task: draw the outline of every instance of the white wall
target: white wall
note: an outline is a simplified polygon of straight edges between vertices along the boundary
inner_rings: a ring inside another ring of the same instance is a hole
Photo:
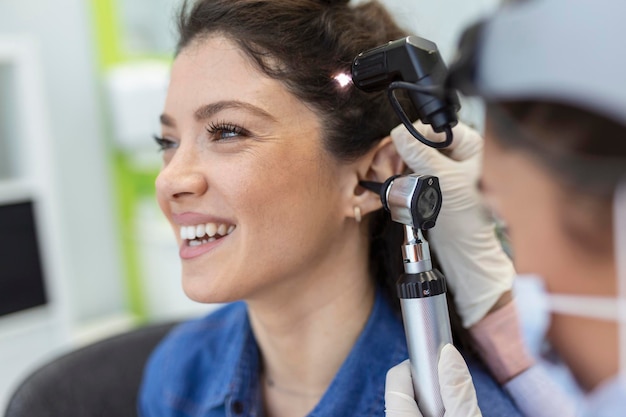
[[[107,160],[97,86],[91,20],[86,7],[87,2],[79,0],[2,0],[0,4],[0,35],[31,35],[39,46],[46,100],[45,107],[48,112],[53,166],[60,193],[62,242],[67,255],[68,275],[67,280],[71,293],[71,317],[78,324],[122,311],[124,303],[117,244],[117,226],[114,218],[111,179]]]
[[[486,14],[490,12],[499,4],[499,0],[473,0],[469,1],[457,0],[381,0],[394,14],[403,27],[413,30],[415,35],[425,37],[437,44],[444,58],[450,60],[455,51],[458,39],[463,29]]]
[[[112,189],[99,103],[90,21],[85,0],[1,0],[0,5],[0,38],[26,38],[34,44],[38,74],[42,74],[41,89],[36,87],[39,101],[25,112],[29,118],[25,133],[45,130],[46,146],[38,149],[29,147],[21,172],[37,171],[38,161],[45,161],[50,171],[49,188],[55,190],[54,215],[46,218],[45,230],[54,230],[54,239],[43,240],[42,253],[54,253],[54,264],[62,266],[63,276],[55,276],[62,284],[49,286],[52,305],[0,317],[0,413],[10,393],[24,376],[41,363],[71,346],[72,335],[93,322],[117,317],[125,312],[125,299],[117,243],[117,224],[115,220]],[[64,312],[61,316],[54,313],[60,302]],[[3,138],[4,141],[20,141],[17,136]]]

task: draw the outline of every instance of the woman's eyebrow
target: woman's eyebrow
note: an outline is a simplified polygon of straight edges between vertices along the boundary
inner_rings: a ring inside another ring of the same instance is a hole
[[[476,187],[480,193],[483,193],[488,192],[488,188],[485,184],[485,182],[483,178],[481,176],[476,182]]]
[[[176,123],[175,123],[174,119],[166,114],[161,114],[160,117],[160,121],[161,125],[169,127],[176,127]]]
[[[202,106],[197,109],[194,114],[196,120],[201,121],[205,120],[224,110],[233,108],[238,109],[242,109],[258,116],[272,121],[276,121],[276,118],[261,108],[249,103],[235,100],[229,100],[227,101],[220,101]]]
[[[276,121],[276,118],[261,108],[246,102],[234,100],[229,100],[227,101],[221,101],[201,106],[194,113],[194,118],[198,121],[203,121],[226,109],[230,109],[232,108],[244,110],[271,121]],[[172,117],[164,113],[160,115],[160,121],[161,125],[169,127],[176,127],[176,123]]]

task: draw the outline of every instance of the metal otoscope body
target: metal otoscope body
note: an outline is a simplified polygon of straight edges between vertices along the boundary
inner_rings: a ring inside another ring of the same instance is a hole
[[[441,398],[437,370],[440,352],[444,345],[453,342],[446,298],[446,284],[444,276],[432,266],[428,242],[424,238],[422,231],[434,227],[442,202],[441,192],[437,178],[433,176],[413,174],[389,178],[384,184],[367,182],[360,182],[365,188],[379,192],[383,205],[389,212],[393,221],[403,224],[405,229],[405,239],[402,249],[404,272],[397,281],[397,291],[400,299],[416,400],[424,417],[443,417],[445,409]],[[452,128],[457,122],[456,114],[460,106],[455,92],[442,88],[448,73],[435,44],[423,38],[410,36],[361,53],[354,59],[352,67],[352,80],[356,87],[368,93],[387,89],[390,102],[405,126],[414,137],[426,145],[437,148],[447,147],[452,141]],[[446,132],[446,141],[441,143],[430,142],[416,130],[393,93],[399,89],[406,89],[421,121],[432,126],[435,132]]]
[[[397,290],[400,300],[410,362],[413,385],[417,402],[424,417],[442,417],[445,412],[440,394],[437,366],[440,352],[444,345],[452,342],[452,337],[447,304],[445,278],[437,269],[433,269],[428,243],[421,232],[434,227],[442,202],[441,192],[437,176],[412,174],[405,176],[398,176],[388,179],[384,184],[361,182],[364,187],[379,192],[384,207],[390,214],[393,221],[404,224],[405,238],[402,248],[404,272],[397,281]]]

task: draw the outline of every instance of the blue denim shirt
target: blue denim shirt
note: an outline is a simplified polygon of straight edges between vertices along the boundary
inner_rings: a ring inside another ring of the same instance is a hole
[[[263,416],[263,404],[259,382],[260,361],[258,348],[249,323],[246,304],[238,302],[226,306],[206,317],[181,324],[172,331],[153,352],[146,366],[139,399],[139,414],[144,417],[216,417]],[[382,295],[378,293],[370,318],[350,353],[319,403],[309,414],[310,417],[335,416],[384,416],[384,384],[387,370],[408,357],[403,325]],[[510,399],[479,363],[469,358],[468,363],[475,385],[480,407],[484,416],[520,416]]]

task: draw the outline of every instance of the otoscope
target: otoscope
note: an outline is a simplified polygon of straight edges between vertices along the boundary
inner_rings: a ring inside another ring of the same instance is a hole
[[[379,194],[384,208],[389,212],[393,221],[404,225],[405,239],[402,248],[404,272],[397,281],[397,290],[400,300],[410,362],[415,398],[424,417],[442,417],[445,411],[440,393],[437,368],[440,352],[444,345],[453,342],[446,298],[446,283],[443,274],[432,267],[429,246],[422,232],[434,227],[442,204],[442,195],[437,177],[429,175],[411,174],[391,177],[384,183],[361,181],[362,186]],[[458,121],[456,113],[461,106],[455,92],[445,92],[442,86],[445,81],[447,70],[435,44],[425,39],[414,36],[410,36],[359,54],[353,61],[352,76],[354,85],[368,93],[386,89],[392,105],[405,126],[419,140],[430,147],[441,148],[448,146],[453,141],[452,128]],[[432,126],[434,131],[446,133],[446,142],[432,142],[422,136],[414,127],[394,95],[396,89],[406,89],[421,121]]]
[[[444,87],[448,71],[438,50],[436,44],[426,39],[415,36],[409,36],[363,52],[355,57],[352,64],[352,81],[356,87],[366,92],[376,92],[386,89],[391,104],[405,126],[413,136],[426,145],[436,148],[444,148],[450,145],[453,138],[452,129],[458,122],[456,114],[460,108],[459,98],[455,91]],[[433,142],[427,139],[416,130],[400,104],[395,94],[396,90],[407,90],[410,99],[418,114],[419,119],[426,124],[430,124],[435,132],[445,132],[446,138],[445,142]]]

